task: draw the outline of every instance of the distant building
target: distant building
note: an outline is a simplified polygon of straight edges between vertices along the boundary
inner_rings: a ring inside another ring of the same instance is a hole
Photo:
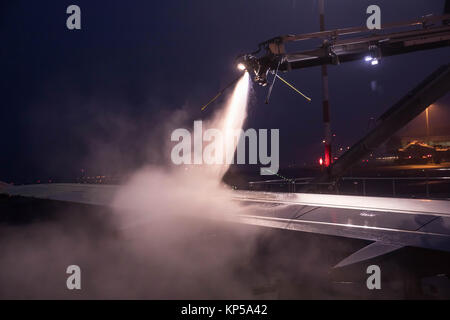
[[[400,139],[402,147],[406,147],[409,144],[414,141],[419,141],[417,142],[425,143],[431,146],[440,147],[450,148],[450,135],[440,135],[438,136],[433,136],[425,137],[427,136],[418,137],[404,136],[400,137]]]
[[[418,140],[413,140],[403,147],[398,149],[398,163],[428,163],[430,162],[438,164],[444,161],[450,161],[450,142],[445,148],[442,144],[437,145],[433,145],[422,142]],[[441,142],[445,142],[444,140]]]

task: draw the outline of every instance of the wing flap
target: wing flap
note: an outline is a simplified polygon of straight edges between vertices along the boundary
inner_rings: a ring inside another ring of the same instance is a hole
[[[378,257],[394,251],[405,246],[399,245],[388,244],[381,242],[375,242],[368,245],[357,251],[344,259],[337,264],[334,268],[338,268],[347,266],[356,263],[364,261]]]

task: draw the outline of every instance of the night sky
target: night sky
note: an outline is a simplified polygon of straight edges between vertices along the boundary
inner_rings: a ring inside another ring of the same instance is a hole
[[[187,123],[210,116],[218,103],[202,114],[200,107],[237,75],[233,60],[238,54],[254,51],[258,43],[278,35],[313,32],[319,29],[317,0],[257,0],[123,1],[42,0],[38,1],[4,1],[0,6],[1,67],[0,150],[0,180],[9,182],[77,176],[82,168],[93,174],[121,173],[148,162],[161,162],[166,149],[158,147],[171,142],[166,125],[181,117]],[[367,132],[369,118],[378,116],[439,66],[449,62],[450,47],[386,58],[374,68],[361,61],[329,67],[331,119],[337,145],[349,145]],[[319,157],[322,147],[321,82],[319,67],[291,72],[283,76],[314,99],[310,104],[287,87],[277,83],[268,106],[263,103],[267,91],[255,85],[246,128],[280,128],[280,160],[282,164],[310,162]],[[359,0],[326,1],[326,29],[365,25],[367,5],[379,4],[383,23],[413,19],[429,13],[443,14],[444,0]],[[66,28],[66,9],[71,3],[80,6],[82,14],[82,30],[72,31]],[[448,123],[449,118],[441,116],[436,121]]]

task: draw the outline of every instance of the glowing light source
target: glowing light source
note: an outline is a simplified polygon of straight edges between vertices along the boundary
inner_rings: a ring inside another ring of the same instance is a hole
[[[373,57],[369,56],[367,56],[363,59],[367,62],[369,62],[373,60]]]
[[[323,161],[322,157],[320,158],[319,159],[319,165],[322,166],[323,165]]]
[[[378,59],[374,59],[371,61],[371,65],[377,65],[379,63]]]
[[[237,66],[238,69],[243,71],[244,70],[246,69],[245,65],[241,63],[240,62]]]

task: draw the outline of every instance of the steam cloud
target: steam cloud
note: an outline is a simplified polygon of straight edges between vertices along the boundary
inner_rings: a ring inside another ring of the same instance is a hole
[[[230,199],[230,191],[220,181],[228,166],[215,167],[213,173],[206,166],[176,167],[169,164],[165,166],[147,166],[136,171],[119,190],[112,205],[113,210],[92,208],[80,206],[49,208],[44,205],[41,210],[34,203],[36,214],[55,211],[58,217],[24,226],[11,226],[1,227],[0,258],[1,265],[0,280],[0,297],[17,298],[238,298],[252,298],[254,284],[249,285],[249,276],[244,270],[251,256],[259,230],[224,223],[221,219],[245,210]],[[207,126],[229,131],[242,127],[246,116],[249,81],[247,73],[237,84],[226,104],[215,115]],[[65,288],[66,267],[71,264],[79,265],[82,271],[82,290],[78,293],[71,292]],[[155,145],[151,148],[167,151],[167,145]],[[229,143],[228,148],[235,148],[234,143]]]
[[[323,246],[333,245],[333,251],[311,248],[311,241],[294,232],[286,232],[247,226],[227,221],[233,215],[250,212],[252,206],[243,206],[231,200],[231,190],[221,182],[222,175],[228,169],[226,165],[211,169],[204,165],[181,167],[171,165],[169,158],[170,146],[154,138],[148,147],[150,158],[165,159],[165,165],[148,165],[136,170],[120,188],[110,208],[67,204],[42,200],[0,199],[0,211],[10,218],[0,221],[0,298],[39,299],[47,298],[70,299],[115,299],[119,298],[172,299],[230,299],[279,298],[281,287],[288,291],[283,297],[322,297],[321,292],[329,291],[327,279],[328,266],[337,263],[342,257],[337,257],[339,244],[336,239],[320,240]],[[230,97],[205,126],[212,128],[235,129],[243,125],[247,113],[248,79],[246,75],[239,81]],[[187,112],[181,109],[170,117],[165,114],[163,125],[157,128],[153,127],[154,137],[170,137],[170,130],[185,125]],[[81,267],[81,291],[69,291],[66,287],[66,268],[73,264]],[[112,145],[104,147],[96,140],[94,160],[107,159]],[[113,121],[123,128],[131,127],[126,119],[118,118]],[[114,161],[120,160],[120,154],[113,149]],[[330,262],[316,264],[320,260]],[[155,149],[162,152],[155,155]]]

